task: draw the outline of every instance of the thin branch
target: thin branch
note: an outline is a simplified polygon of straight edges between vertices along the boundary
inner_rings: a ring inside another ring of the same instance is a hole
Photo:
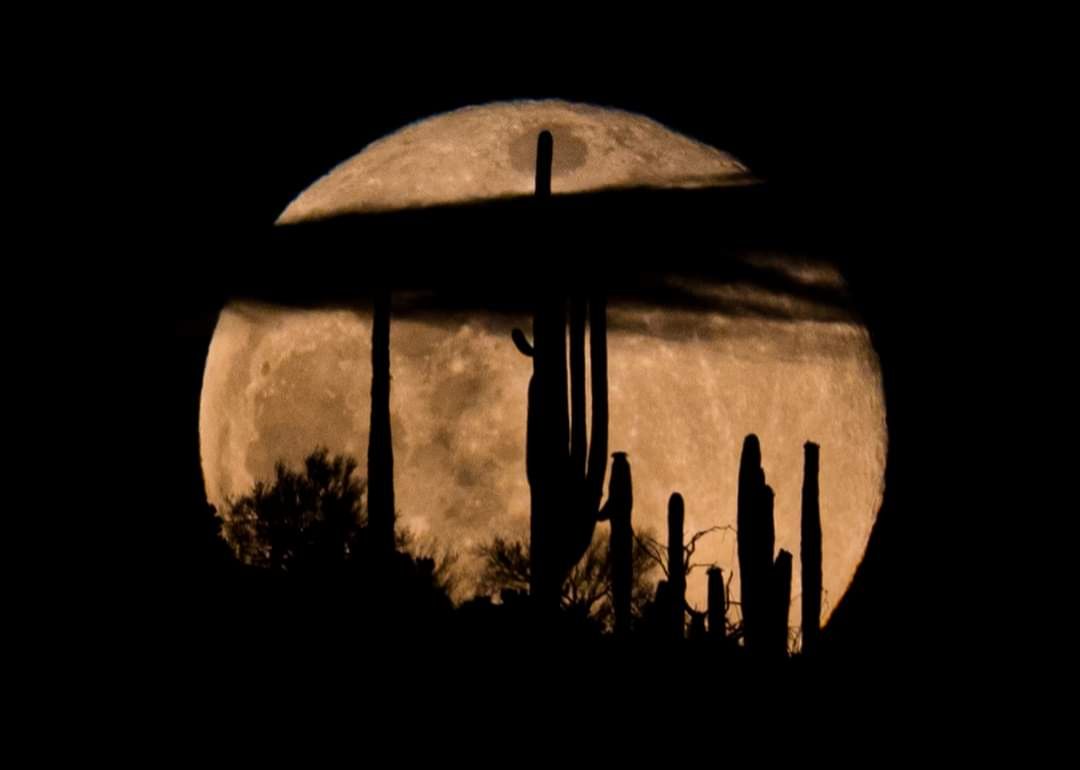
[[[685,574],[688,575],[691,573],[694,568],[701,567],[710,567],[717,566],[717,562],[711,562],[707,563],[694,563],[690,564],[685,567]]]
[[[696,546],[696,542],[706,535],[716,531],[732,529],[731,525],[719,526],[720,525],[696,532],[691,538],[689,542],[684,546],[684,550],[688,550],[692,553]]]
[[[684,546],[684,573],[689,574],[694,565],[691,564],[692,557],[695,552],[699,540],[707,535],[717,531],[724,531],[734,529],[729,525],[719,526],[719,525],[696,532]],[[696,565],[700,567],[706,565]]]
[[[704,611],[695,609],[684,597],[684,608],[686,612],[692,616],[707,616],[707,610]]]

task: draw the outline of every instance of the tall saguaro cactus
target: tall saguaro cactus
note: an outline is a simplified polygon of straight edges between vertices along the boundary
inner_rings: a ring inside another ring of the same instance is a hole
[[[820,623],[822,592],[822,536],[820,515],[818,475],[819,471],[819,445],[808,441],[804,446],[804,475],[802,492],[800,558],[802,571],[802,649],[805,654],[815,654],[820,638]]]
[[[390,365],[389,342],[390,320],[390,293],[388,289],[379,289],[375,295],[372,340],[372,372],[370,424],[368,454],[368,492],[369,526],[373,547],[378,554],[388,554],[394,551],[394,498],[393,457],[390,412]]]
[[[670,602],[669,632],[672,638],[682,639],[684,635],[685,607],[685,592],[686,582],[683,556],[684,552],[683,537],[685,510],[684,501],[680,493],[676,492],[669,497],[668,514],[668,575]]]
[[[792,560],[791,554],[785,550],[780,551],[774,563],[773,554],[775,543],[774,514],[774,491],[766,484],[761,462],[760,443],[755,434],[749,434],[744,441],[739,472],[737,522],[743,622],[746,647],[753,653],[784,656],[787,651],[787,625],[790,601]]]
[[[606,305],[603,295],[578,291],[568,298],[559,292],[538,301],[533,320],[533,341],[530,345],[521,329],[513,330],[513,340],[520,351],[533,359],[533,374],[529,383],[526,462],[531,504],[530,549],[532,597],[540,608],[553,609],[558,607],[562,585],[571,568],[586,553],[598,521],[604,516],[600,508],[607,462],[608,412]],[[536,197],[544,198],[550,193],[551,134],[543,131],[538,141]],[[591,380],[591,426],[586,435],[585,346],[586,317],[588,321]],[[569,348],[570,400],[567,404],[567,307],[569,302]]]
[[[767,636],[770,592],[769,588],[774,546],[773,513],[773,490],[766,484],[761,462],[760,444],[756,435],[750,434],[744,440],[738,478],[737,527],[743,625],[745,643],[749,650],[758,650]]]
[[[610,520],[609,561],[612,571],[612,582],[615,628],[616,636],[624,637],[629,634],[631,622],[631,605],[633,581],[633,533],[631,519],[633,502],[631,469],[625,453],[615,452],[613,458],[607,503],[601,514]]]

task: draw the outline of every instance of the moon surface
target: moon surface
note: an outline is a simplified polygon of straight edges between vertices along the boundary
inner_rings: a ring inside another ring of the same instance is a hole
[[[644,116],[617,110],[555,100],[506,102],[465,108],[422,120],[378,140],[312,184],[288,206],[277,221],[282,224],[316,220],[349,213],[373,212],[530,195],[534,190],[536,138],[541,129],[551,130],[554,140],[551,190],[554,195],[626,187],[693,188],[747,183],[747,168],[729,155],[676,132]]]
[[[672,277],[670,288],[698,298],[686,307],[613,299],[608,309],[610,451],[627,451],[634,474],[634,529],[665,538],[667,499],[676,490],[686,499],[686,536],[713,526],[731,528],[702,538],[694,562],[720,565],[738,590],[735,526],[739,456],[745,434],[759,435],[767,482],[775,489],[776,546],[795,555],[790,624],[800,623],[799,532],[804,441],[821,445],[820,502],[823,525],[824,621],[850,582],[865,549],[883,494],[887,431],[879,362],[865,327],[850,312],[824,311],[807,294],[737,283],[685,284]],[[510,341],[512,327],[530,328],[530,318],[483,311],[422,312],[395,293],[391,333],[391,412],[399,525],[458,550],[465,591],[479,564],[473,548],[495,536],[528,537],[529,493],[525,470],[526,400],[531,366]],[[382,211],[532,194],[536,135],[545,128],[554,132],[553,195],[623,187],[697,187],[747,183],[747,169],[733,158],[638,115],[585,105],[548,101],[501,103],[459,110],[416,123],[374,143],[311,185],[284,210],[279,225],[357,212]],[[301,309],[235,302],[223,308],[209,349],[200,404],[200,449],[208,500],[227,514],[227,501],[272,476],[276,460],[296,466],[316,445],[352,455],[365,467],[371,369],[371,317],[368,309]],[[743,255],[747,262],[781,273],[797,286],[843,292],[843,279],[832,266],[778,255]],[[687,599],[702,609],[706,600],[706,571],[697,568],[688,578]]]
[[[634,472],[634,528],[664,538],[668,495],[679,490],[686,500],[686,530],[688,534],[714,526],[735,526],[739,454],[745,434],[760,436],[766,477],[776,492],[776,546],[798,555],[804,441],[820,443],[825,617],[850,581],[864,550],[883,493],[886,429],[879,366],[865,329],[853,323],[748,319],[613,306],[609,311],[610,449],[627,452]],[[528,319],[467,314],[439,319],[394,318],[391,329],[392,419],[399,523],[460,551],[465,584],[479,566],[470,550],[495,535],[524,536],[528,533],[529,495],[524,466],[526,407],[530,362],[517,352],[509,334],[514,325],[528,327]],[[258,479],[271,479],[275,460],[295,465],[318,444],[365,460],[369,415],[371,317],[367,313],[348,310],[302,310],[237,303],[222,311],[209,351],[200,412],[201,453],[209,500],[223,511],[227,498],[245,493]],[[736,570],[733,586],[738,587],[735,535],[729,531],[709,534],[702,542],[694,561]],[[688,580],[688,598],[702,608],[706,598],[705,570],[696,570]],[[800,604],[792,601],[792,624],[798,624]],[[792,597],[798,596],[800,580],[796,564]]]

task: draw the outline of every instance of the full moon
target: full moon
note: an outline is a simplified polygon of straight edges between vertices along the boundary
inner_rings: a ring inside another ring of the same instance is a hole
[[[627,452],[634,472],[634,530],[664,537],[668,496],[678,490],[686,501],[686,535],[712,527],[730,527],[703,537],[693,560],[734,572],[732,590],[739,595],[735,526],[739,453],[746,434],[759,435],[766,478],[775,491],[776,546],[799,555],[803,442],[821,445],[820,483],[825,621],[847,586],[863,553],[883,495],[887,432],[879,362],[865,327],[848,310],[824,313],[805,297],[740,283],[682,285],[672,277],[673,287],[701,298],[692,308],[614,300],[609,305],[610,450]],[[479,564],[473,548],[497,535],[522,538],[528,534],[529,490],[525,472],[526,399],[531,366],[510,341],[513,327],[529,328],[530,318],[484,311],[411,312],[410,296],[395,295],[391,334],[391,411],[399,524],[457,550],[466,589]],[[520,102],[469,108],[419,122],[375,143],[319,180],[289,205],[278,222],[298,222],[351,212],[387,210],[531,193],[536,133],[547,127],[555,136],[552,194],[631,186],[688,187],[743,183],[748,172],[737,160],[638,115],[562,102]],[[207,357],[200,407],[200,445],[207,497],[220,511],[259,480],[269,480],[277,460],[295,466],[317,445],[354,456],[365,466],[370,405],[372,315],[365,309],[299,309],[236,301],[222,309]],[[830,264],[771,254],[748,254],[745,261],[777,272],[802,285],[843,293],[843,278]],[[705,570],[698,568],[688,577],[687,599],[702,610],[706,600]],[[800,623],[800,569],[793,569],[791,626]],[[732,299],[780,313],[727,313]]]

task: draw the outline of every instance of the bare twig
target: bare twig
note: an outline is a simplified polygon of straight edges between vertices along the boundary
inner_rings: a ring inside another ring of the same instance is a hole
[[[735,531],[731,524],[722,526],[716,526],[695,532],[691,538],[683,545],[683,557],[684,575],[689,575],[695,568],[714,566],[715,563],[702,563],[692,562],[692,558],[701,539],[707,535],[719,531]],[[668,547],[648,535],[635,535],[635,537],[648,555],[661,569],[666,577],[670,577],[666,555]]]

